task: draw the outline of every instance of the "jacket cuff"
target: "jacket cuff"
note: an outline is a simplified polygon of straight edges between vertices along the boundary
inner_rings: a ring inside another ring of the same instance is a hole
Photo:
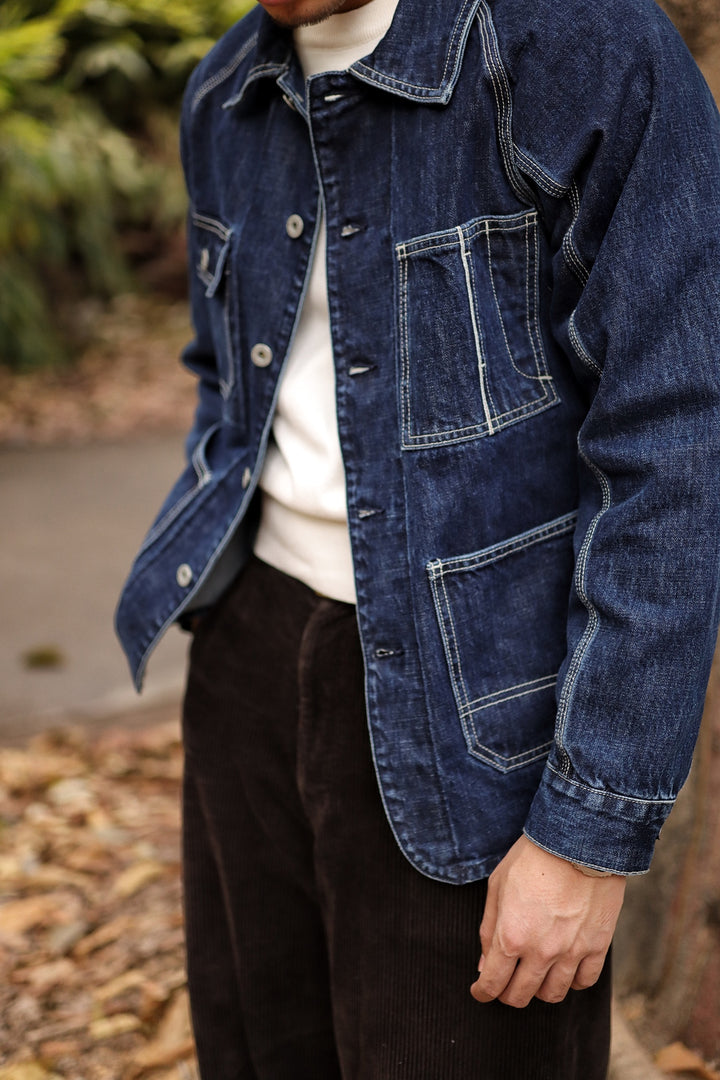
[[[655,801],[629,797],[590,787],[576,780],[562,776],[548,764],[532,804],[524,829],[526,836],[540,847],[567,860],[600,870],[608,870],[621,875],[635,875],[645,873],[649,868],[659,832],[673,805],[672,799]]]

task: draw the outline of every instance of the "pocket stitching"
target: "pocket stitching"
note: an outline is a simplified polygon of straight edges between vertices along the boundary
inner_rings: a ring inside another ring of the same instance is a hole
[[[222,251],[218,253],[214,275],[197,264],[194,270],[207,289],[206,295],[207,299],[216,298],[222,305],[223,330],[227,372],[223,372],[222,366],[218,363],[218,383],[225,410],[231,410],[232,396],[238,381],[237,374],[238,362],[232,334],[230,303],[230,289],[225,288],[221,297],[218,296],[220,279],[227,274],[228,259],[230,252],[230,245],[234,230],[218,219],[192,210],[191,219],[196,228],[217,237],[223,244]],[[214,286],[214,291],[210,295],[209,290]]]
[[[562,536],[572,532],[577,521],[577,512],[573,511],[545,524],[477,552],[444,560],[438,558],[427,563],[426,570],[429,577],[438,627],[444,644],[451,684],[468,751],[472,757],[485,761],[503,773],[546,756],[553,744],[550,740],[527,749],[518,754],[507,757],[480,742],[473,719],[474,715],[486,708],[532,693],[548,689],[557,682],[557,672],[505,688],[471,701],[464,675],[453,614],[445,583],[446,576],[453,573],[485,567],[545,540]],[[532,685],[534,689],[507,696],[508,692]]]
[[[477,219],[471,223],[396,244],[395,249],[399,265],[401,369],[402,449],[412,450],[431,445],[442,446],[491,435],[528,415],[534,415],[555,404],[559,400],[550,376],[538,326],[531,325],[530,282],[530,256],[528,238],[531,224],[537,224],[538,214],[534,210],[504,217]],[[495,306],[512,367],[522,378],[539,383],[543,391],[533,400],[498,413],[493,403],[489,380],[483,378],[480,363],[487,365],[478,336],[480,324],[472,265],[466,268],[466,286],[473,324],[473,332],[478,352],[478,368],[484,419],[475,423],[428,433],[412,433],[413,416],[410,395],[411,379],[408,287],[408,270],[410,259],[417,255],[435,251],[458,250],[465,267],[465,242],[477,238],[482,232],[486,236],[491,284]],[[495,286],[489,233],[496,232],[508,233],[520,230],[525,232],[526,266],[526,313],[525,324],[537,374],[529,375],[518,368],[509,345]],[[532,314],[537,325],[537,257],[535,263]],[[468,268],[473,277],[472,289],[467,279]],[[486,397],[492,402],[492,413],[486,407]]]

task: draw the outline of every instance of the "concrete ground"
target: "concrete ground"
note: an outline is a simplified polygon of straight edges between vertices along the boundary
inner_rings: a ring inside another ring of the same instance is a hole
[[[95,719],[133,706],[136,696],[111,623],[118,593],[147,526],[182,465],[182,445],[180,436],[128,440],[121,443],[42,449],[0,450],[0,504],[2,511],[0,550],[0,743],[19,739],[45,726],[55,717],[77,714]],[[180,697],[188,638],[173,627],[150,663],[143,699],[146,703]],[[30,666],[32,653],[54,662],[48,666]]]

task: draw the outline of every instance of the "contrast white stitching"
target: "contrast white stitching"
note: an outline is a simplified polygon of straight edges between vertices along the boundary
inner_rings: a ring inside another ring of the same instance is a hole
[[[570,340],[578,356],[584,364],[590,368],[598,375],[602,375],[602,368],[592,357],[587,350],[584,345],[577,330],[575,319],[576,312],[574,310],[569,317],[568,330]]]
[[[502,60],[491,14],[485,0],[481,0],[478,16],[482,45],[491,79],[498,115],[498,131],[501,154],[508,179],[515,192],[522,201],[532,201],[531,195],[514,159],[515,148],[512,133],[512,97],[506,72]]]
[[[433,567],[428,567],[438,627],[441,635],[449,671],[451,685],[455,699],[459,718],[466,744],[470,748],[473,742],[477,740],[472,721],[464,707],[468,696],[466,687],[460,685],[462,681],[462,671],[457,660],[457,643],[453,627],[451,627],[454,641],[454,646],[447,633],[445,612],[447,604],[447,597],[442,576],[435,577]],[[438,579],[443,590],[445,601],[445,608],[441,602],[438,590]]]
[[[558,707],[557,740],[561,748],[569,708],[570,700],[586,653],[599,625],[599,614],[586,592],[585,576],[590,545],[602,517],[611,506],[611,492],[609,482],[603,471],[588,458],[581,446],[578,453],[595,476],[600,486],[602,494],[602,505],[590,523],[576,562],[575,583],[576,592],[588,612],[588,622],[584,632],[573,654],[561,693]]]
[[[358,62],[352,66],[358,70],[376,76],[378,80],[388,85],[395,85],[429,93],[437,92],[441,87],[427,86],[420,84],[414,84],[404,79],[400,79],[377,71],[364,63]],[[465,26],[467,21],[463,18],[467,7],[477,0],[465,0],[451,35],[440,84],[440,86],[447,81],[448,71],[452,54],[457,51],[458,47],[454,40],[459,37],[461,25]],[[460,57],[456,57],[453,74],[457,69]]]
[[[252,49],[257,44],[258,34],[256,33],[250,38],[232,60],[202,84],[192,99],[191,111],[195,110],[197,106],[207,93],[220,85],[233,74]]]
[[[546,689],[556,684],[557,680],[557,672],[537,679],[518,684],[475,699],[467,703],[468,709],[474,713],[485,709],[497,704]]]
[[[587,785],[574,780],[561,773],[551,765],[549,765],[550,770],[556,775],[561,778],[563,782],[593,795],[622,802],[634,803],[643,806],[651,806],[674,805],[675,800],[671,798],[665,799],[644,799],[639,797],[626,795],[604,790]]]
[[[462,230],[459,226],[457,230],[459,238],[461,255],[465,276],[466,286],[471,316],[471,321],[476,351],[481,397],[484,415],[486,419],[488,435],[492,435],[494,430],[488,400],[486,378],[486,366],[481,345],[480,336],[473,285],[471,278],[469,260]]]
[[[200,214],[195,211],[191,211],[191,219],[195,225],[203,230],[212,232],[225,242],[232,233],[232,230],[216,219]]]
[[[433,572],[444,575],[460,571],[471,570],[499,560],[507,555],[549,538],[558,537],[572,531],[577,523],[577,510],[511,538],[475,552],[442,560],[438,559],[431,564],[437,569]]]
[[[537,321],[537,211],[531,210],[518,214],[476,219],[453,229],[429,234],[396,244],[395,248],[399,266],[401,341],[403,448],[411,450],[430,445],[446,445],[492,434],[511,423],[544,410],[558,400],[547,365],[538,329],[530,324],[531,313]],[[410,390],[411,370],[409,351],[408,263],[410,259],[439,251],[453,252],[459,249],[465,277],[480,373],[480,384],[484,421],[436,432],[413,434]],[[491,284],[496,308],[507,351],[514,370],[525,379],[534,381],[542,386],[542,393],[504,412],[499,412],[493,400],[481,329],[474,270],[468,243],[482,233],[486,236]],[[517,365],[511,351],[496,290],[489,233],[505,233],[523,231],[525,238],[527,273],[525,286],[526,298],[526,325],[537,374],[522,371]],[[532,226],[535,248],[535,261],[530,256],[528,235]]]

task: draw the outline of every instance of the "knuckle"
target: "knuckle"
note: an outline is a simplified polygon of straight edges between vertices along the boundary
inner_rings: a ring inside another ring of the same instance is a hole
[[[515,960],[522,954],[525,942],[523,936],[519,931],[513,929],[511,930],[505,930],[499,938],[498,943],[499,948],[504,958],[508,960]]]
[[[535,953],[539,966],[547,968],[551,966],[558,958],[558,950],[548,943],[541,943],[536,946]]]
[[[554,989],[552,990],[542,990],[538,992],[536,996],[541,1000],[549,1004],[557,1004],[565,1000],[567,994],[567,990]]]

